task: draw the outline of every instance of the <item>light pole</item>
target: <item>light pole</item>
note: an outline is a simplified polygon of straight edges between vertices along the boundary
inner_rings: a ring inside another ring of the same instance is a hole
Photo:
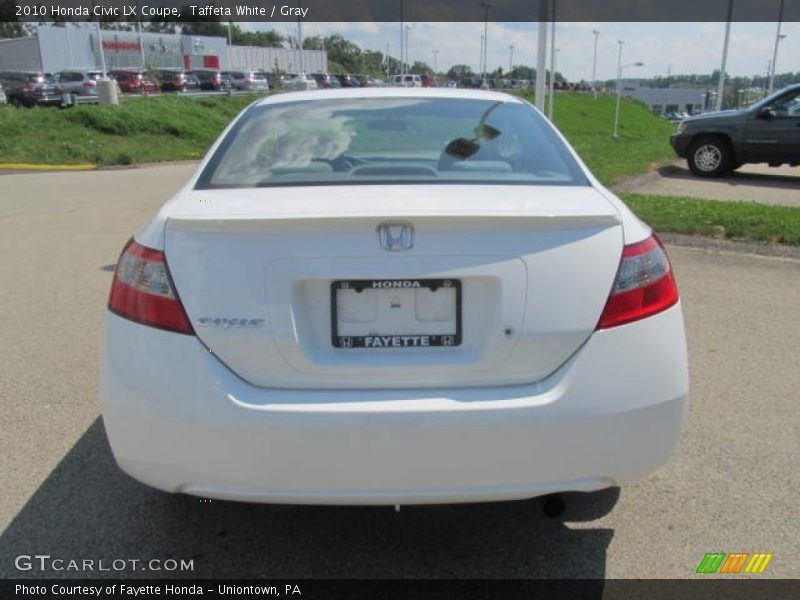
[[[592,82],[592,86],[594,98],[595,99],[597,98],[596,77],[597,54],[598,40],[600,34],[599,30],[593,29],[594,41],[594,56],[593,61]]]
[[[630,63],[626,65],[621,64],[623,41],[619,40],[618,42],[619,46],[617,76],[617,94],[615,111],[615,115],[613,135],[614,139],[618,137],[618,131],[622,84],[621,82],[623,69],[632,66],[642,67],[645,64],[641,62]]]
[[[231,48],[232,44],[231,23],[230,19],[227,23],[228,35],[227,57],[228,63],[228,68],[229,70],[233,69],[232,60]]]
[[[404,65],[404,4],[403,0],[400,0],[400,74],[403,75],[405,74]]]
[[[484,48],[485,39],[482,33],[481,37],[480,52],[478,70],[482,77],[483,70]],[[481,82],[482,84],[482,79]]]
[[[770,75],[769,80],[768,95],[772,94],[774,90],[774,82],[776,70],[776,65],[778,49],[779,42],[783,39],[787,37],[786,34],[779,34],[776,38],[774,51],[773,58],[771,64]],[[778,26],[780,28],[780,22]]]
[[[725,73],[728,49],[730,33],[731,22],[733,7],[733,0],[729,0],[723,50],[721,66],[719,76],[718,91],[716,101],[716,110],[718,111],[722,110],[723,101],[724,99],[725,77]]]
[[[409,33],[411,29],[411,25],[405,25],[405,53],[406,67],[403,73],[407,73],[410,69],[409,45]]]
[[[141,18],[137,18],[137,28],[141,65],[141,69],[145,70],[146,66],[145,59],[145,55],[143,39],[141,24]],[[137,16],[141,11],[139,0],[137,0]]]
[[[776,35],[769,82],[768,95],[773,93],[774,87],[774,82],[778,50],[780,41],[787,36],[781,33],[782,22],[784,6],[784,0],[780,0],[780,4]]]
[[[553,120],[554,102],[554,91],[555,69],[555,43],[556,21],[552,19],[551,24],[550,47],[550,72],[549,93],[548,116],[551,122]],[[555,0],[553,0],[553,10],[555,7]],[[552,18],[556,18],[554,14]]]
[[[438,56],[439,50],[435,49],[431,51],[434,57],[434,61],[433,70],[434,81],[436,80],[437,74],[437,70]]]
[[[509,62],[509,73],[514,70],[513,69],[513,58],[514,46],[513,44],[509,46],[510,53]]]
[[[489,10],[492,6],[490,2],[481,2],[480,4],[484,9],[484,33],[483,56],[482,86],[485,81],[486,83],[488,66],[487,63],[488,31],[488,14]]]
[[[102,31],[99,20],[95,22],[97,31],[98,39],[98,43],[100,51],[101,63],[102,75],[102,79],[105,80],[108,78],[106,61],[103,42]]]

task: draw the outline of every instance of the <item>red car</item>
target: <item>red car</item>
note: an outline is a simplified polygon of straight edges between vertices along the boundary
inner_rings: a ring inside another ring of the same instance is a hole
[[[110,73],[115,79],[122,93],[135,94],[143,94],[156,93],[160,92],[160,88],[158,84],[140,71],[117,70]]]

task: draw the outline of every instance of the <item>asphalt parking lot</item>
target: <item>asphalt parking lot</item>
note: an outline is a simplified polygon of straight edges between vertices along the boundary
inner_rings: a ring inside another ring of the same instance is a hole
[[[800,521],[798,517],[800,434],[798,349],[800,345],[800,261],[676,246],[669,247],[684,302],[691,360],[692,404],[678,452],[669,464],[643,482],[591,496],[569,495],[563,518],[547,518],[536,501],[476,505],[392,508],[327,508],[247,505],[165,495],[134,482],[116,468],[107,446],[97,400],[98,359],[102,317],[113,267],[123,243],[189,175],[192,164],[128,170],[0,176],[0,398],[0,456],[4,485],[0,486],[0,577],[84,575],[76,572],[20,572],[14,568],[14,556],[41,553],[66,559],[193,558],[193,577],[611,577],[690,578],[706,552],[769,552],[775,555],[763,577],[800,577]]]

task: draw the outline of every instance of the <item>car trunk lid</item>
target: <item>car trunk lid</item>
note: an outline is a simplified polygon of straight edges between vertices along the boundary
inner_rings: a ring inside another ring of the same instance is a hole
[[[593,187],[525,186],[423,186],[294,187],[191,191],[170,209],[165,236],[165,252],[176,287],[200,340],[233,371],[257,386],[292,388],[455,387],[528,383],[542,379],[566,361],[594,330],[615,277],[624,241],[617,210]],[[409,249],[382,247],[380,233],[386,225],[394,228],[389,238],[402,237],[403,226],[414,230]],[[437,345],[395,343],[398,335],[439,336]],[[336,340],[371,336],[380,340],[366,348]],[[348,288],[363,286],[363,294]]]

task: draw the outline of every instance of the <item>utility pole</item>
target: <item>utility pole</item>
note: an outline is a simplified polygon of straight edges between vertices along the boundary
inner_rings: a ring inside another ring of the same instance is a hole
[[[509,64],[509,73],[514,70],[513,69],[513,60],[514,46],[513,44],[509,46],[510,53]]]

